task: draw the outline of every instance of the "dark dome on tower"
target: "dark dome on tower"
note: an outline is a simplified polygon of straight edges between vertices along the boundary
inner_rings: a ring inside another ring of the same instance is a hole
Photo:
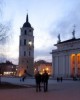
[[[31,25],[28,21],[26,24],[26,21],[23,25],[23,27],[31,27]]]
[[[28,20],[28,15],[27,13],[26,21],[23,25],[23,27],[30,27],[31,29],[31,25]]]

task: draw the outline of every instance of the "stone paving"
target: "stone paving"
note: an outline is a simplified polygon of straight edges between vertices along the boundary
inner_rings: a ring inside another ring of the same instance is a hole
[[[69,81],[67,80],[66,82],[66,80],[61,83],[62,82],[58,82],[55,80],[49,80],[49,87],[48,92],[44,93],[43,91],[43,87],[41,92],[36,92],[36,89],[33,87],[26,88],[14,89],[6,89],[0,90],[0,100],[80,100],[80,81],[75,81],[69,80]],[[24,83],[26,84],[27,80],[29,85],[29,82],[32,82],[32,85],[35,85],[35,83],[34,79],[27,79]],[[23,85],[23,83],[19,83],[17,80],[16,82],[12,82],[15,83]]]

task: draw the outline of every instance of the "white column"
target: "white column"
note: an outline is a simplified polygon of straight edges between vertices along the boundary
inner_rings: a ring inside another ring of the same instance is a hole
[[[66,55],[66,61],[65,62],[66,66],[65,64],[66,70],[66,76],[69,77],[71,73],[70,70],[71,72],[70,67],[70,55]]]
[[[64,78],[66,75],[66,69],[67,65],[66,64],[66,55],[64,55],[64,66],[63,64],[64,70],[63,69],[64,73]]]
[[[65,78],[66,75],[66,55],[64,55],[63,58],[63,74]]]
[[[59,74],[59,60],[58,56],[55,56],[54,60],[55,59],[53,62],[54,65],[53,66],[54,70],[53,68],[54,72],[54,76],[57,77]]]
[[[70,78],[71,74],[71,62],[70,55],[68,55],[68,62],[69,74],[68,72]]]
[[[58,69],[58,76],[59,74],[59,56],[57,57],[58,61],[57,63],[58,65],[57,64]]]
[[[75,56],[75,76],[77,76],[78,70],[77,58],[77,53]]]
[[[52,56],[52,74],[54,77],[55,73],[55,57]]]

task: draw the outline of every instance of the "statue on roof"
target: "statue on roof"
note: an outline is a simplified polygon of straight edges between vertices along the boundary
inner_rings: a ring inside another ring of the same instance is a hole
[[[76,26],[74,24],[74,28],[72,33],[73,37],[74,40],[75,38],[75,28]]]
[[[58,43],[61,42],[60,35],[59,33],[58,36]]]

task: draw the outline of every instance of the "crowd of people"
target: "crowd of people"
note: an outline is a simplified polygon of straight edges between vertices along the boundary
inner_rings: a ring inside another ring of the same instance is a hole
[[[41,90],[41,84],[43,84],[44,93],[45,92],[49,91],[48,90],[48,82],[49,76],[46,70],[45,70],[43,74],[41,75],[39,72],[39,71],[35,74],[36,86],[36,92],[40,92]]]

